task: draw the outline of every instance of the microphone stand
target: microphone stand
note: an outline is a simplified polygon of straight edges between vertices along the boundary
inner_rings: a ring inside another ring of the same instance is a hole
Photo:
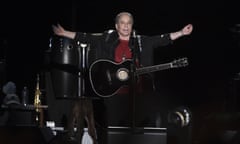
[[[93,144],[97,144],[97,137],[95,127],[95,122],[93,112],[92,98],[86,96],[86,79],[85,81],[87,71],[88,59],[88,52],[89,48],[87,44],[83,43],[77,42],[77,46],[79,59],[78,72],[78,95],[77,100],[76,100],[72,109],[72,116],[70,120],[69,128],[70,132],[70,136],[72,136],[72,133],[74,133],[74,120],[77,119],[77,130],[78,132],[76,136],[79,141],[81,141],[83,136],[84,128],[84,120],[86,120],[88,127],[88,132],[91,137],[93,141]]]
[[[78,43],[79,46],[78,47],[79,64],[78,70],[79,68],[78,77],[78,97],[81,98],[85,97],[85,84],[86,68],[86,61],[87,63],[86,58],[87,60],[86,54],[87,44],[82,43],[80,44]]]
[[[130,94],[129,92],[130,98],[130,106],[131,104],[130,108],[132,105],[132,110],[130,114],[131,114],[131,126],[134,133],[136,126],[135,121],[136,123],[136,119],[135,112],[136,114],[135,106],[136,90],[136,76],[135,74],[136,70],[137,66],[136,68],[137,51],[137,42],[136,33],[133,29],[132,42],[130,46],[132,47],[130,47],[132,52],[132,61],[130,69],[131,69],[130,72]]]

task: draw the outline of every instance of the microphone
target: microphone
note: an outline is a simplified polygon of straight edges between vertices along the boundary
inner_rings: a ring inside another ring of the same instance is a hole
[[[137,35],[136,34],[136,30],[132,29],[131,35],[130,38],[130,46],[129,44],[130,48],[130,51],[133,51],[135,46],[136,46],[136,41]]]
[[[136,34],[136,30],[133,29],[132,32],[132,37],[135,39],[137,37]]]

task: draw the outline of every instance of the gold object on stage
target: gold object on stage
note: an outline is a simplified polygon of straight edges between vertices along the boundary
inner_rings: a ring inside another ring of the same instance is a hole
[[[39,112],[39,107],[37,107],[41,105],[41,98],[40,100],[41,93],[39,85],[40,80],[39,75],[38,73],[37,78],[37,82],[35,91],[34,106],[36,107],[36,111]]]
[[[38,73],[37,77],[37,81],[35,90],[34,105],[36,112],[36,122],[39,124],[40,128],[43,124],[43,117],[41,105],[41,93],[39,84],[40,82],[40,78]]]

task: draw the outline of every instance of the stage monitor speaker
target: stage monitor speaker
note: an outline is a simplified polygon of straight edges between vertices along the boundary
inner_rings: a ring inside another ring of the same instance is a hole
[[[164,128],[138,128],[135,130],[130,129],[132,128],[120,127],[112,127],[108,128],[108,140],[107,144],[166,144],[167,142],[167,136],[166,129]]]

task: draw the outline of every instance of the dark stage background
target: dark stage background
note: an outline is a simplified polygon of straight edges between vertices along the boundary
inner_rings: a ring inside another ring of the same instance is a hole
[[[239,13],[239,8],[235,2],[221,0],[215,1],[197,0],[199,1],[184,0],[176,1],[172,0],[162,1],[114,1],[110,2],[104,1],[95,1],[91,0],[85,1],[76,0],[66,1],[60,1],[54,0],[50,1],[32,1],[28,2],[18,1],[8,1],[2,2],[0,10],[1,21],[0,42],[0,57],[3,62],[0,69],[6,69],[6,72],[1,74],[1,85],[8,81],[15,81],[19,95],[24,85],[28,86],[32,93],[32,100],[36,81],[36,74],[45,71],[44,56],[45,52],[49,47],[49,39],[53,35],[51,25],[59,23],[67,29],[75,31],[92,32],[102,32],[105,30],[114,28],[114,16],[121,11],[129,11],[135,16],[135,23],[134,27],[139,34],[152,35],[176,31],[188,23],[192,23],[194,27],[192,35],[175,41],[173,45],[158,49],[154,53],[154,64],[165,63],[181,57],[187,57],[189,62],[187,67],[156,72],[154,74],[157,93],[159,97],[157,103],[154,107],[165,115],[170,110],[180,106],[185,106],[190,108],[193,113],[193,139],[201,139],[206,133],[205,125],[212,124],[228,126],[225,119],[229,120],[225,114],[231,114],[240,111],[238,105],[240,104],[238,82],[240,68],[239,49],[239,34],[235,31],[240,28],[235,26],[240,22]],[[237,128],[238,124],[226,129]],[[44,83],[42,86],[44,90]]]

